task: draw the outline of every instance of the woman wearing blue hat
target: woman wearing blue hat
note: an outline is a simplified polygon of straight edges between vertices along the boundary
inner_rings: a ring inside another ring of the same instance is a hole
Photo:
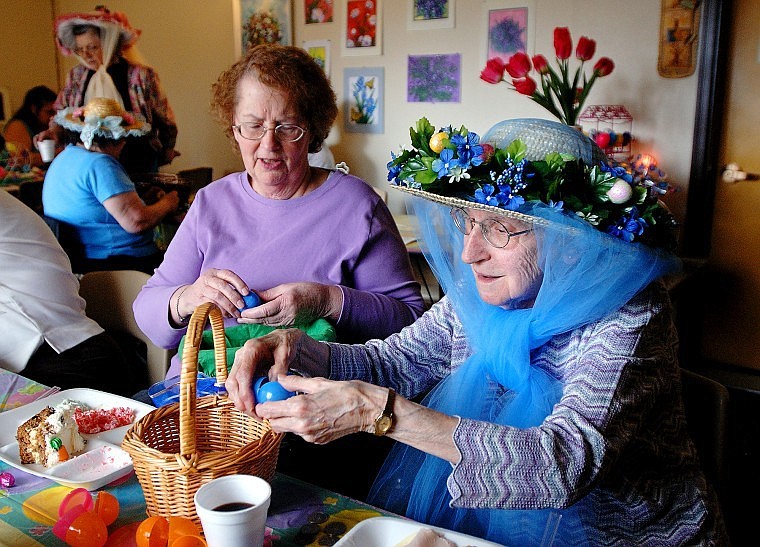
[[[424,118],[411,130],[413,148],[394,156],[388,167],[396,188],[406,192],[422,227],[419,240],[447,295],[412,325],[385,339],[354,345],[315,342],[297,331],[282,331],[250,342],[238,353],[226,387],[238,408],[268,420],[275,430],[294,432],[320,445],[355,431],[387,435],[398,442],[375,482],[369,502],[422,522],[510,545],[647,545],[726,544],[727,538],[715,494],[706,481],[686,427],[670,302],[662,278],[679,270],[679,260],[669,252],[674,242],[672,217],[658,199],[664,188],[622,166],[610,164],[595,144],[573,128],[542,120],[510,120],[493,127],[483,140],[463,127],[435,130]],[[249,391],[250,379],[267,371],[287,389],[301,394],[284,401],[255,404]],[[290,369],[309,377],[284,374]],[[420,404],[412,401],[428,392]]]

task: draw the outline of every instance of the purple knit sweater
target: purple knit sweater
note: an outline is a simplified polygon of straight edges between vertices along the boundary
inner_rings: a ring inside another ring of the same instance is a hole
[[[236,273],[254,290],[264,290],[283,283],[309,281],[338,285],[343,293],[343,308],[336,326],[340,340],[359,341],[385,337],[412,323],[424,310],[419,284],[414,279],[407,251],[387,206],[367,184],[359,178],[334,171],[322,186],[302,197],[285,200],[267,199],[253,191],[244,173],[231,174],[201,189],[166,252],[164,261],[140,292],[133,307],[138,325],[157,346],[175,348],[186,329],[174,329],[169,321],[168,301],[179,285],[193,283],[202,272],[210,268],[230,269]],[[180,372],[175,358],[168,376]],[[235,319],[229,318],[225,326],[236,324]]]
[[[533,363],[563,382],[562,397],[540,427],[520,429],[462,418],[453,439],[463,457],[450,474],[447,483],[453,507],[512,509],[564,508],[587,496],[594,511],[594,521],[585,524],[592,544],[657,545],[728,544],[715,496],[707,486],[686,428],[676,356],[677,337],[672,326],[669,303],[662,284],[655,284],[606,319],[558,336],[534,352]],[[331,345],[331,379],[357,378],[377,384],[391,386],[408,398],[429,390],[442,378],[461,365],[471,352],[461,324],[446,296],[418,321],[384,341],[371,341],[365,346]]]

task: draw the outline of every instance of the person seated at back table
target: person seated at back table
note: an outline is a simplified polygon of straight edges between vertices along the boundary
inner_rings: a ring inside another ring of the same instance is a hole
[[[672,218],[645,181],[626,182],[620,169],[607,168],[603,154],[592,141],[573,128],[544,120],[508,120],[491,129],[481,145],[476,133],[450,134],[448,140],[456,147],[456,180],[445,165],[441,178],[421,184],[404,165],[417,157],[397,156],[389,165],[396,187],[414,196],[409,200],[422,224],[420,238],[447,295],[411,326],[385,339],[354,345],[315,342],[299,330],[280,330],[249,342],[237,353],[226,387],[237,408],[267,420],[275,431],[295,433],[320,445],[355,431],[386,435],[398,441],[370,492],[369,503],[420,521],[510,545],[726,545],[728,541],[715,493],[706,481],[686,426],[670,303],[661,277],[680,269],[678,258],[663,249],[672,248]],[[270,378],[299,394],[284,401],[255,404],[248,387],[252,377],[268,372]],[[421,130],[420,141],[426,142],[435,132],[429,124]],[[431,390],[420,405],[408,399]],[[291,369],[310,377],[285,375]]]
[[[137,193],[134,184],[118,161],[119,155],[127,139],[146,134],[149,130],[149,125],[126,112],[112,99],[93,99],[84,109],[65,108],[56,114],[55,122],[65,128],[71,143],[52,162],[46,174],[42,198],[45,215],[73,226],[83,247],[84,257],[80,273],[96,270],[137,270],[152,274],[163,256],[154,242],[153,228],[166,216],[178,209],[179,199],[176,191],[168,192],[151,205],[146,205]]]
[[[223,311],[226,327],[242,323],[257,323],[272,326],[306,325],[322,317],[333,324],[340,340],[359,341],[386,336],[413,322],[425,309],[419,285],[415,280],[407,252],[389,209],[365,181],[339,171],[309,166],[308,153],[320,150],[338,112],[336,96],[323,70],[302,48],[276,45],[257,45],[219,77],[213,88],[212,107],[241,156],[245,171],[228,175],[199,190],[166,252],[164,260],[137,297],[133,308],[138,325],[158,347],[175,348],[184,334],[190,317],[198,305],[211,301]],[[329,487],[360,496],[366,494],[371,478],[353,476],[348,469],[359,467],[382,451],[376,447],[367,450],[368,458],[361,459],[358,447],[363,439],[346,439],[343,449],[317,450],[323,454],[290,458],[289,443],[283,443],[279,469],[320,481]],[[243,311],[243,297],[254,290],[263,304]],[[179,374],[179,355],[173,361],[167,377]]]
[[[90,388],[128,396],[147,383],[147,368],[130,354],[127,360],[118,342],[85,314],[85,302],[79,295],[79,282],[73,273],[67,256],[42,218],[16,198],[0,190],[0,318],[3,333],[0,337],[0,366],[46,385],[63,389]]]
[[[11,145],[15,153],[26,152],[29,156],[30,165],[39,167],[43,165],[42,159],[33,142],[34,136],[47,128],[52,117],[56,112],[53,105],[56,99],[56,93],[45,86],[37,86],[32,88],[26,93],[23,104],[13,115],[3,128],[3,134],[7,143]]]

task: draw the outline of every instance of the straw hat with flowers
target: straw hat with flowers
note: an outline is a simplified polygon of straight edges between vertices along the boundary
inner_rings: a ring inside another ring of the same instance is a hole
[[[403,149],[388,162],[389,178],[394,188],[446,205],[490,210],[497,214],[535,223],[543,221],[525,213],[537,203],[581,219],[596,229],[626,242],[641,242],[651,247],[675,249],[675,220],[659,198],[670,189],[666,183],[652,178],[649,172],[638,170],[634,164],[619,163],[607,157],[593,141],[575,129],[561,123],[540,119],[516,119],[499,122],[483,138],[463,126],[458,129],[448,125],[437,130],[423,117],[410,131],[413,149]]]
[[[83,107],[74,108],[68,107],[59,111],[55,117],[55,122],[66,129],[81,133],[81,140],[85,146],[89,150],[92,144],[93,138],[97,136],[113,140],[118,140],[130,136],[142,136],[148,133],[152,127],[141,118],[143,117],[125,111],[117,101],[112,98],[94,98]]]

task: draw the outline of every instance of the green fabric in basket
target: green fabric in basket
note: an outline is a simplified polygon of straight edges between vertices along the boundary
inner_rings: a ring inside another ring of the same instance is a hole
[[[225,340],[228,372],[234,363],[235,352],[242,347],[247,340],[260,337],[271,332],[277,328],[285,328],[287,327],[275,327],[258,324],[241,324],[225,328]],[[200,371],[209,376],[216,377],[213,343],[213,334],[211,330],[205,330],[202,335],[198,358]],[[321,318],[308,325],[296,325],[287,328],[299,328],[314,339],[322,341],[337,341],[336,329],[326,320]],[[186,335],[179,342],[178,353],[181,359],[183,351]]]

